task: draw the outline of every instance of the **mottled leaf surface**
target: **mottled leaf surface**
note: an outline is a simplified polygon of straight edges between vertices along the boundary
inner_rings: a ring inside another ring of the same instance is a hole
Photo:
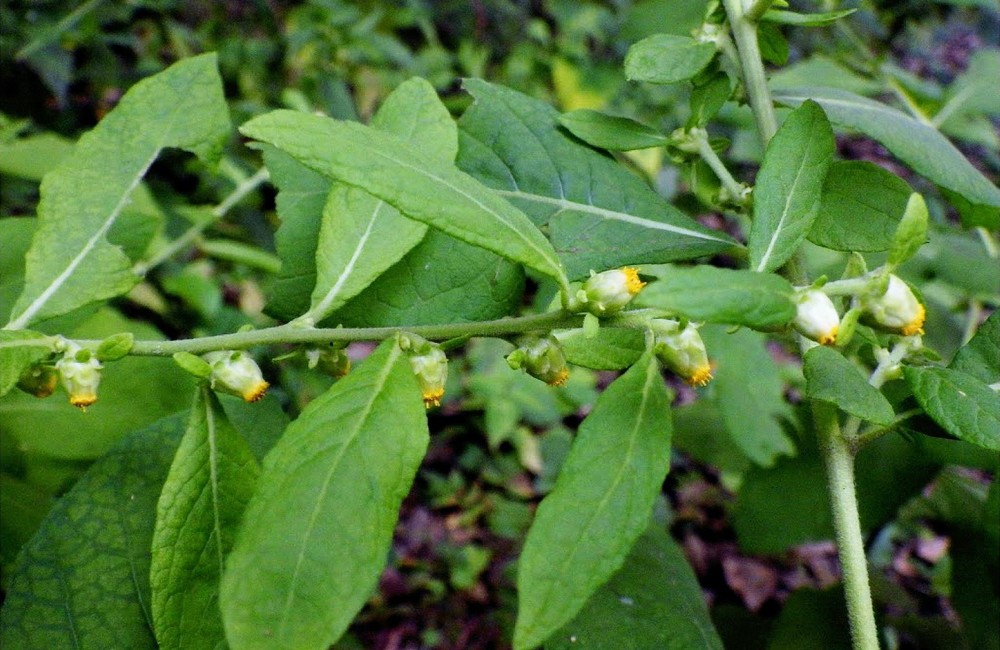
[[[1000,383],[1000,311],[995,311],[979,327],[974,337],[957,352],[949,367],[972,376],[988,384]]]
[[[518,577],[518,613],[513,646],[519,649],[535,648],[573,618],[599,586],[619,569],[637,539],[647,527],[655,498],[669,469],[671,424],[670,398],[655,358],[648,352],[628,371],[615,381],[600,397],[583,424],[560,473],[553,491],[543,500],[529,533],[519,562]]]

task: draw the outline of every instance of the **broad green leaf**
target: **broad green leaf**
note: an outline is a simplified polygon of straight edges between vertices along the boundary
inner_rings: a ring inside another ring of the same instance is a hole
[[[835,151],[833,132],[822,109],[814,102],[806,102],[788,116],[768,145],[754,187],[754,214],[748,241],[751,267],[758,272],[772,271],[779,268],[794,255],[799,245],[808,233],[818,213],[824,181]]]
[[[703,83],[699,83],[692,88],[690,98],[690,107],[691,113],[686,126],[704,128],[721,110],[732,94],[732,85],[729,77],[725,72],[717,71],[712,77]]]
[[[777,24],[766,22],[758,22],[757,27],[757,39],[762,58],[765,62],[780,66],[787,65],[790,50],[788,41]]]
[[[518,563],[518,613],[513,646],[519,650],[536,647],[575,617],[595,590],[620,568],[634,543],[647,527],[654,502],[669,468],[671,426],[668,394],[656,359],[648,352],[600,396],[593,410],[583,422],[553,490],[540,504]]]
[[[773,89],[792,88],[809,85],[819,85],[842,89],[861,95],[872,95],[882,91],[882,85],[877,81],[861,76],[837,61],[821,54],[815,54],[807,59],[791,64],[770,76],[769,84]]]
[[[559,118],[559,123],[580,139],[596,147],[618,151],[624,151],[664,146],[670,139],[657,130],[629,118],[609,115],[591,109],[580,109],[563,114]]]
[[[316,261],[317,280],[307,316],[317,322],[343,305],[399,260],[423,239],[428,226],[404,217],[392,206],[358,188],[335,183],[326,201],[318,241]],[[453,163],[457,149],[457,128],[447,109],[441,103],[433,87],[422,79],[414,78],[401,85],[388,96],[371,123],[374,128],[396,135],[429,156],[446,165]]]
[[[635,329],[601,327],[593,338],[588,338],[582,329],[568,330],[555,333],[562,346],[566,359],[569,363],[597,370],[622,370],[635,364],[641,356],[645,348],[643,331]]]
[[[1000,451],[1000,394],[975,377],[953,369],[933,367],[906,367],[904,375],[918,403],[935,422],[955,437],[987,449]]]
[[[305,408],[266,458],[257,491],[246,510],[245,520],[254,524],[240,529],[221,584],[221,601],[227,639],[236,648],[324,649],[339,638],[371,593],[384,566],[401,502],[408,491],[429,440],[423,405],[409,361],[393,340],[386,340],[362,365]]]
[[[945,138],[935,129],[890,106],[838,89],[805,87],[777,91],[774,96],[775,101],[783,105],[796,106],[807,100],[813,100],[821,105],[832,122],[859,131],[879,141],[891,152],[915,171],[937,184],[962,195],[973,204],[1000,206],[1000,190],[987,179]]]
[[[523,297],[524,273],[521,267],[503,258],[432,229],[405,257],[386,271],[367,288],[327,319],[326,323],[350,326],[397,326],[401,323],[416,325],[491,320],[512,314]]]
[[[676,83],[694,77],[712,61],[717,51],[714,44],[696,40],[688,36],[679,36],[667,34],[657,34],[639,41],[631,46],[625,59],[625,75],[628,80],[664,84]]]
[[[945,97],[945,104],[941,109],[951,116],[973,113],[980,113],[992,115],[1000,114],[1000,98],[995,91],[993,80],[1000,77],[1000,49],[993,47],[985,47],[974,50],[969,59],[967,68],[948,88]],[[935,119],[939,121],[943,118],[947,123],[947,119],[935,114]]]
[[[698,650],[704,649],[722,650],[722,644],[708,614],[699,584],[680,547],[659,525],[653,523],[636,542],[621,568],[593,594],[576,618],[558,631],[545,646],[547,650]]]
[[[784,399],[784,387],[779,368],[765,346],[766,340],[762,334],[743,329],[730,334],[718,326],[705,326],[701,331],[710,358],[714,364],[714,378],[710,385],[714,387],[715,400],[729,434],[742,451],[755,463],[767,467],[773,465],[778,456],[795,454],[795,448],[779,421],[790,414]]]
[[[26,453],[50,456],[54,458],[80,460],[97,458],[122,437],[163,417],[189,408],[192,379],[169,359],[129,356],[117,361],[105,363],[97,402],[84,412],[70,405],[62,387],[47,399],[39,399],[17,389],[0,398],[0,421],[5,434],[11,436]],[[164,335],[149,324],[126,319],[110,308],[105,308],[66,332],[69,337],[100,339],[123,332],[131,332],[138,339],[153,340],[162,339]]]
[[[708,0],[687,0],[683,2],[675,2],[665,3],[659,0],[641,0],[629,4],[624,10],[624,20],[619,37],[626,41],[634,41],[660,32],[687,36],[695,29],[703,25]]]
[[[803,369],[807,383],[805,392],[812,398],[831,403],[850,414],[863,420],[885,425],[890,423],[895,415],[891,405],[878,389],[868,383],[861,370],[835,350],[821,346],[817,346],[805,353]]]
[[[949,368],[968,374],[987,384],[994,384],[1000,381],[1000,311],[995,311],[979,327],[975,335],[969,342],[958,351],[950,364]]]
[[[39,225],[26,260],[26,285],[12,312],[7,328],[20,329],[42,318],[63,314],[86,303],[122,294],[138,282],[129,258],[106,238],[142,177],[164,147],[181,147],[209,160],[217,156],[229,133],[228,113],[214,55],[203,55],[178,62],[166,70],[131,87],[116,108],[78,142],[71,155],[43,179],[39,207]]]
[[[6,648],[127,648],[131,650],[156,649],[148,603],[151,595],[148,577],[156,501],[184,426],[184,416],[178,415],[160,421],[123,439],[89,469],[82,479],[53,507],[35,536],[22,551],[12,573],[0,623],[0,645]]]
[[[590,270],[603,270],[626,264],[667,262],[704,256],[737,246],[728,236],[703,227],[667,203],[635,175],[610,158],[565,135],[559,124],[559,113],[549,105],[512,90],[476,79],[465,80],[464,87],[476,100],[459,121],[460,136],[459,166],[518,206],[539,226],[548,224],[551,238],[572,279],[584,278]]]
[[[287,322],[306,312],[311,304],[311,295],[316,283],[316,254],[322,213],[333,182],[299,162],[286,153],[272,147],[263,147],[263,158],[273,184],[277,187],[276,210],[281,222],[275,234],[275,247],[282,264],[277,276],[267,286],[267,312],[274,317]]]
[[[0,330],[0,396],[6,395],[17,383],[22,374],[34,364],[50,354],[52,347],[49,337],[37,332],[22,330]]]
[[[866,161],[834,161],[830,167],[823,186],[819,212],[808,234],[808,239],[815,244],[835,250],[866,252],[887,250],[891,246],[895,229],[904,212],[912,190],[904,180],[879,166]]]
[[[766,329],[784,326],[795,317],[796,309],[793,299],[794,289],[785,279],[777,275],[699,265],[691,268],[675,267],[665,271],[662,278],[646,286],[635,299],[637,305],[667,310],[679,316],[698,321],[742,325],[757,329]]]
[[[553,247],[523,213],[489,191],[468,175],[423,153],[394,136],[356,123],[340,122],[318,116],[280,109],[254,119],[240,127],[244,134],[282,149],[312,169],[370,193],[384,200],[408,217],[439,229],[453,236],[528,266],[565,284],[565,274]]]
[[[857,11],[856,9],[850,9],[819,13],[805,14],[789,11],[773,9],[768,9],[762,18],[763,21],[786,25],[807,26],[823,26],[836,21]]]
[[[256,460],[247,443],[232,426],[214,393],[198,388],[190,419],[160,494],[151,546],[150,582],[152,590],[151,610],[154,630],[160,648],[216,648],[225,646],[225,637],[218,603],[219,581],[222,575],[224,558],[228,555],[243,511],[253,492],[259,470]]]

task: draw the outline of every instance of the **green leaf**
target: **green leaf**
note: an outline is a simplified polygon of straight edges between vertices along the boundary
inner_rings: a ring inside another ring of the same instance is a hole
[[[536,647],[576,616],[593,592],[620,568],[636,540],[647,527],[654,502],[670,466],[670,398],[654,356],[648,352],[602,394],[584,422],[559,475],[554,489],[541,503],[519,560],[518,579],[519,606],[513,646],[518,650]]]
[[[714,59],[717,47],[712,43],[701,42],[690,37],[665,34],[657,34],[639,41],[630,47],[625,59],[625,75],[628,80],[664,84],[676,83],[694,77]]]
[[[638,361],[645,349],[644,334],[641,330],[607,327],[601,327],[593,338],[588,338],[583,328],[556,332],[556,336],[561,343],[567,362],[596,370],[620,370],[630,367]]]
[[[768,22],[758,22],[757,29],[758,46],[764,61],[779,66],[783,66],[788,62],[789,52],[789,44],[778,25]]]
[[[245,520],[254,523],[240,530],[221,583],[221,605],[229,643],[240,649],[265,648],[325,649],[341,635],[372,592],[385,563],[401,501],[408,491],[429,440],[424,409],[410,363],[393,340],[387,340],[358,368],[308,405],[266,458],[257,491],[246,510]]]
[[[284,152],[272,147],[263,147],[263,158],[272,182],[278,189],[276,208],[281,224],[275,234],[275,247],[282,264],[277,276],[267,286],[267,313],[283,321],[290,321],[308,310],[316,280],[316,254],[322,214],[333,181],[302,164]]]
[[[722,71],[718,71],[707,81],[694,86],[691,92],[690,101],[691,115],[688,120],[687,126],[704,128],[718,113],[729,99],[732,93],[732,86],[728,75]]]
[[[384,200],[408,217],[439,229],[453,236],[523,264],[566,284],[565,274],[552,246],[523,213],[489,191],[468,175],[421,152],[394,136],[356,123],[340,122],[314,115],[280,110],[253,119],[242,126],[241,133],[278,147],[313,169],[350,185],[358,187]]]
[[[758,272],[777,270],[792,257],[810,229],[818,213],[824,180],[835,151],[833,132],[821,107],[812,102],[806,102],[788,116],[767,147],[754,189],[754,216],[748,240],[751,267]]]
[[[53,349],[49,337],[37,332],[22,330],[0,330],[0,396],[4,395],[14,388],[22,374],[34,364],[49,355]]]
[[[214,55],[204,55],[184,60],[132,87],[113,111],[79,141],[73,151],[42,183],[38,228],[26,260],[26,285],[12,312],[8,328],[21,329],[42,318],[63,314],[86,303],[123,294],[139,280],[131,270],[131,260],[117,247],[108,242],[106,236],[128,202],[129,197],[162,148],[172,146],[183,148],[209,160],[218,155],[229,133],[228,113]]]
[[[7,142],[0,142],[0,173],[35,181],[39,181],[66,157],[70,154],[73,148],[73,143],[62,136],[52,133],[41,133]]]
[[[384,201],[350,185],[335,184],[327,199],[319,232],[316,261],[317,279],[308,316],[318,322],[363,290],[421,241],[427,230],[427,225],[406,218]],[[433,87],[422,79],[414,78],[397,87],[387,98],[372,122],[372,127],[393,134],[443,164],[453,164],[457,148],[457,128],[448,111],[441,103]]]
[[[580,139],[594,146],[610,150],[621,151],[635,150],[665,145],[670,139],[657,130],[629,118],[614,116],[588,109],[580,109],[563,114],[559,118],[559,123]]]
[[[327,323],[349,326],[397,326],[402,323],[416,325],[482,321],[499,318],[512,314],[523,297],[524,273],[521,267],[503,258],[432,229],[403,259],[386,271],[366,289],[327,319]]]
[[[703,649],[722,650],[722,644],[708,614],[699,584],[680,547],[659,525],[653,523],[636,542],[621,568],[593,594],[576,618],[558,631],[544,647],[549,650],[691,650]]]
[[[878,82],[858,74],[837,61],[822,54],[814,54],[808,58],[789,65],[770,76],[769,83],[773,89],[786,88],[793,88],[806,85],[820,85],[843,89],[861,95],[873,95],[882,91],[882,85]]]
[[[707,346],[709,357],[714,362],[714,396],[728,433],[739,447],[754,463],[767,467],[774,464],[778,456],[794,454],[795,448],[783,429],[779,420],[790,413],[784,399],[784,388],[779,368],[767,349],[764,335],[744,329],[728,334],[719,326],[705,326],[700,332]]]
[[[187,427],[165,481],[159,500],[151,548],[150,582],[152,589],[151,607],[154,629],[161,648],[213,648],[226,645],[218,603],[219,581],[223,571],[223,560],[230,550],[241,515],[254,490],[259,468],[247,443],[229,422],[218,399],[208,389],[198,389]]]
[[[763,21],[772,22],[778,24],[802,26],[824,26],[856,12],[856,9],[850,9],[827,12],[808,14],[803,14],[795,12],[772,9],[768,9],[762,18]]]
[[[988,384],[1000,383],[1000,311],[995,311],[979,327],[975,335],[970,341],[957,352],[949,367],[972,376]]]
[[[757,329],[766,329],[784,326],[795,317],[796,309],[793,299],[794,289],[784,278],[773,274],[762,274],[750,271],[724,269],[703,265],[688,268],[674,267],[664,272],[663,277],[644,288],[635,299],[637,305],[667,310],[679,316],[698,321],[742,325]]]
[[[936,130],[887,105],[839,89],[806,87],[776,91],[774,101],[785,105],[796,106],[807,100],[816,101],[822,106],[832,122],[857,130],[879,141],[891,152],[915,171],[937,184],[964,196],[970,203],[1000,207],[1000,190],[987,179],[945,138]]]
[[[805,353],[803,369],[807,383],[806,392],[812,398],[831,403],[850,414],[863,420],[885,425],[889,424],[895,415],[891,405],[881,392],[869,383],[859,369],[836,350],[821,346],[817,346]]]
[[[131,650],[156,649],[149,608],[150,592],[148,577],[156,501],[184,426],[184,416],[177,415],[160,421],[123,439],[89,469],[82,479],[53,507],[36,535],[22,551],[12,573],[0,623],[0,645],[7,648],[127,648]]]
[[[914,192],[909,198],[902,218],[895,231],[887,260],[890,266],[898,266],[912,257],[927,240],[928,224],[929,215],[927,207],[921,195]]]
[[[905,378],[921,408],[939,425],[955,437],[987,449],[1000,451],[1000,393],[993,390],[977,378],[953,369],[933,367],[906,367],[904,371]]]
[[[912,190],[904,180],[879,166],[866,161],[834,161],[830,167],[823,186],[819,212],[808,234],[808,239],[816,244],[833,250],[867,252],[887,250],[892,244],[895,229],[905,209]]]
[[[591,269],[604,270],[625,264],[670,262],[713,254],[738,245],[726,235],[709,230],[671,206],[638,177],[613,160],[567,136],[559,125],[559,113],[547,104],[507,88],[468,78],[463,87],[477,99],[459,120],[460,136],[459,166],[522,209],[539,226],[548,224],[553,243],[573,280],[585,277]]]

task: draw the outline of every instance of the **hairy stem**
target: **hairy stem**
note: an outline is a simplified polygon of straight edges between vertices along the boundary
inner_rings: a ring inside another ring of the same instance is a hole
[[[855,488],[854,457],[850,447],[841,434],[836,409],[832,406],[815,400],[812,404],[814,420],[817,426],[817,435],[828,477],[828,489],[831,502],[839,556],[842,567],[844,586],[854,650],[878,650],[878,639],[867,569],[867,562],[860,522]]]
[[[747,17],[742,0],[723,0],[724,5],[736,43],[741,62],[744,84],[762,141],[766,146],[777,130],[777,124],[770,92],[767,84],[765,71],[758,43],[756,23]]]
[[[318,344],[336,341],[364,341],[381,340],[393,336],[398,332],[410,332],[432,340],[445,340],[463,337],[479,336],[494,337],[514,335],[535,331],[581,327],[584,316],[559,311],[542,314],[480,322],[399,327],[345,328],[308,328],[286,325],[229,334],[169,341],[136,341],[128,354],[138,356],[169,356],[178,352],[199,354],[217,350],[236,350],[262,345],[285,344]],[[77,344],[90,349],[96,349],[101,340],[77,340]]]

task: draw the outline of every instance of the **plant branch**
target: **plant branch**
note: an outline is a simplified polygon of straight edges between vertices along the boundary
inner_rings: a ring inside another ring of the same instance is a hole
[[[740,58],[744,84],[757,124],[762,141],[766,146],[777,130],[777,124],[770,92],[758,43],[756,25],[744,12],[744,7],[741,0],[722,0],[729,20]]]
[[[361,341],[382,340],[404,331],[416,334],[433,341],[474,336],[499,337],[537,331],[581,327],[584,316],[560,311],[542,314],[480,322],[396,327],[349,328],[304,328],[288,324],[274,327],[229,334],[170,341],[135,341],[129,353],[135,356],[169,356],[177,352],[200,354],[212,351],[244,349],[260,345],[287,344],[318,344],[336,341]],[[76,340],[77,345],[96,350],[101,340]],[[609,324],[615,323],[615,318],[610,318]],[[621,316],[627,319],[627,312]]]
[[[878,650],[878,635],[875,621],[867,568],[867,562],[860,522],[855,488],[854,457],[848,442],[842,436],[834,406],[813,400],[812,407],[819,443],[828,477],[828,489],[832,507],[839,557],[842,568],[846,600],[854,650]]]
[[[193,225],[186,231],[161,249],[149,259],[135,264],[132,269],[135,274],[143,276],[153,268],[196,242],[207,228],[221,218],[234,206],[269,178],[269,174],[266,168],[262,168],[253,175],[237,185],[231,193],[212,209],[213,218]]]
[[[746,203],[747,187],[736,180],[712,147],[708,139],[707,132],[703,129],[691,129],[689,133],[697,146],[698,152],[703,161],[712,169],[730,196],[731,202],[740,205]]]

